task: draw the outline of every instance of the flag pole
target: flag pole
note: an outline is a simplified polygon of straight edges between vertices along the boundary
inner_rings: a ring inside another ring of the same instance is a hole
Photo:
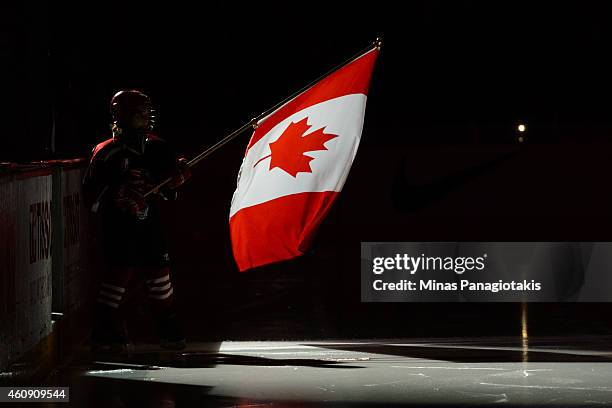
[[[250,128],[255,129],[259,126],[260,120],[264,119],[301,94],[307,91],[324,78],[336,71],[349,64],[368,52],[374,49],[380,50],[382,43],[382,38],[379,36],[366,47],[342,63],[323,74],[299,90],[295,92],[270,108],[264,111],[208,148],[187,162],[188,167],[192,167],[225,145]],[[144,194],[145,198],[157,192],[171,181],[173,177],[169,177]]]

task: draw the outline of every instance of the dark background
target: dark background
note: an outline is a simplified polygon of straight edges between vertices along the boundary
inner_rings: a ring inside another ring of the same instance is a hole
[[[376,135],[363,140],[369,144],[454,142],[463,144],[499,143],[518,120],[531,124],[533,138],[557,141],[576,127],[581,128],[580,142],[593,135],[602,136],[612,124],[609,98],[611,87],[609,53],[612,37],[609,8],[602,2],[533,3],[525,2],[426,1],[397,6],[381,3],[360,6],[338,3],[333,7],[316,3],[293,8],[260,4],[251,7],[213,4],[203,7],[186,3],[94,2],[86,4],[49,4],[33,2],[17,6],[3,5],[0,51],[2,57],[5,128],[12,137],[3,138],[2,160],[38,158],[53,152],[59,156],[82,155],[108,131],[108,100],[118,88],[133,87],[144,89],[155,99],[160,115],[160,130],[180,148],[190,152],[213,141],[356,52],[381,33],[386,41],[371,91],[367,129]]]
[[[520,334],[520,305],[420,304],[363,305],[359,301],[359,241],[491,240],[500,241],[612,241],[612,193],[607,181],[612,167],[612,65],[608,56],[612,46],[611,12],[604,2],[530,2],[422,1],[399,6],[379,2],[360,4],[309,3],[247,6],[233,4],[84,2],[77,4],[32,3],[1,7],[0,41],[3,129],[0,145],[0,161],[23,162],[55,158],[87,157],[92,147],[109,133],[109,99],[119,88],[139,88],[151,95],[158,110],[160,135],[189,157],[201,150],[382,35],[385,41],[371,85],[362,144],[343,193],[322,227],[312,252],[303,258],[239,275],[232,261],[227,228],[228,207],[248,135],[232,143],[198,167],[181,200],[167,207],[179,299],[193,335],[216,337],[282,337],[501,334]],[[530,306],[532,331],[595,333],[611,330],[609,305],[547,304]],[[518,143],[517,124],[527,124],[524,143]]]

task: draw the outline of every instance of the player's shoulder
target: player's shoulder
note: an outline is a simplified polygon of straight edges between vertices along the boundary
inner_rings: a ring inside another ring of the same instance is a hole
[[[170,144],[156,134],[154,133],[149,133],[146,139],[146,144],[145,151],[147,156],[161,157],[170,156],[174,155],[174,150]]]
[[[146,142],[148,145],[161,146],[167,145],[167,142],[156,134],[152,132],[147,134]]]
[[[116,139],[111,137],[99,143],[94,147],[91,160],[99,160],[106,161],[116,153],[124,149],[125,145]]]

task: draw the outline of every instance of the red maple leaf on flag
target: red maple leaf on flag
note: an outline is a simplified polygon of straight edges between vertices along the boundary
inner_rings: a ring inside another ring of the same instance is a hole
[[[308,118],[307,117],[298,122],[292,122],[277,140],[269,144],[271,154],[262,158],[255,163],[254,167],[266,158],[271,157],[269,171],[276,167],[283,170],[295,178],[298,172],[308,172],[313,173],[309,162],[315,159],[303,153],[313,151],[329,150],[323,145],[328,141],[339,136],[334,134],[324,133],[324,127],[314,131],[307,135],[303,136],[312,126],[307,124]]]

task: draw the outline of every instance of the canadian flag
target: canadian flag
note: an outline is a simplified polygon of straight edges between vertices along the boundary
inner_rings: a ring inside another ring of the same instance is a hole
[[[376,47],[335,71],[258,122],[247,148],[238,176],[237,188],[233,196],[230,211],[230,232],[234,256],[240,272],[251,268],[300,256],[307,250],[317,229],[344,185],[359,144],[363,125],[369,83],[378,52]]]

